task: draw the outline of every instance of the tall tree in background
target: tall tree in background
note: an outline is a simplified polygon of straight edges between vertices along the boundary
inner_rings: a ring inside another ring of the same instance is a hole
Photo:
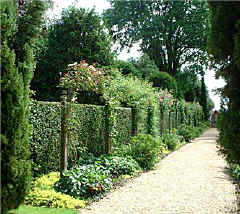
[[[159,72],[159,70],[154,61],[150,59],[150,58],[147,54],[143,54],[137,59],[132,58],[131,57],[130,62],[132,62],[138,71],[137,74],[138,77],[145,79],[149,79],[150,76],[154,74]]]
[[[204,79],[204,76],[202,76],[201,83],[201,88],[200,101],[200,105],[201,105],[203,109],[204,119],[207,120],[209,119],[209,111],[207,103],[207,96],[206,87]]]
[[[29,149],[29,138],[31,130],[28,120],[29,118],[29,92],[30,82],[33,75],[34,65],[33,51],[31,47],[41,25],[42,15],[46,8],[46,4],[41,0],[18,1],[14,0],[3,0],[0,5],[1,23],[1,118],[1,204],[1,213],[7,213],[9,209],[17,208],[23,200],[29,188],[31,179],[31,162],[29,159],[30,154]]]
[[[236,163],[240,164],[240,108],[239,110],[240,102],[240,88],[239,84],[240,80],[240,3],[236,1],[225,1],[227,2],[219,1],[208,1],[211,14],[210,18],[211,24],[211,29],[208,41],[208,52],[213,56],[214,62],[221,68],[217,71],[217,75],[223,77],[227,84],[223,89],[222,97],[226,98],[228,107],[227,111],[224,115],[221,126],[220,140],[221,150],[226,156],[227,160],[232,163]]]
[[[139,42],[140,46],[142,52],[148,54],[158,67],[160,71],[168,72],[171,76],[175,76],[183,64],[190,62],[194,65],[204,64],[206,55],[205,50],[207,36],[206,31],[208,27],[208,12],[206,4],[204,1],[179,1],[151,0],[147,1],[143,0],[136,1],[128,0],[121,1],[115,0],[109,0],[111,8],[105,11],[103,15],[112,34],[115,41],[119,41],[122,47],[131,47],[134,43]]]
[[[192,70],[188,68],[184,68],[184,69],[176,75],[177,87],[179,92],[179,96],[180,98],[184,98],[187,102],[195,102],[193,101],[199,102],[201,91],[201,83],[198,78],[198,75]]]
[[[55,21],[48,29],[46,46],[41,54],[40,54],[33,80],[31,85],[32,89],[36,91],[36,97],[38,100],[59,101],[60,97],[60,89],[56,87],[59,83],[60,73],[64,73],[67,65],[84,60],[89,64],[96,63],[102,65],[102,66],[111,64],[113,60],[114,56],[111,50],[111,40],[109,36],[105,31],[104,25],[101,22],[101,20],[94,10],[88,11],[82,8],[78,9],[78,8],[71,7],[63,11],[61,19]]]

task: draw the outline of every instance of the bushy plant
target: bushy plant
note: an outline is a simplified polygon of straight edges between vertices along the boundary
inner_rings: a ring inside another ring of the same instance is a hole
[[[207,122],[206,122],[199,123],[199,126],[195,127],[191,125],[181,124],[178,129],[178,135],[179,135],[183,136],[186,142],[190,142],[191,140],[200,136],[204,130],[208,128],[209,127]]]
[[[102,170],[100,165],[88,164],[89,165],[77,166],[76,166],[70,170],[64,172],[63,175],[55,185],[55,189],[60,192],[67,194],[74,197],[74,198],[85,197],[91,197],[97,195],[102,194],[110,190],[112,186],[112,180],[109,174],[106,170]]]
[[[46,175],[40,177],[36,179],[33,185],[34,187],[26,197],[24,202],[26,205],[39,206],[45,207],[60,208],[77,208],[84,207],[86,203],[82,200],[76,199],[68,195],[61,193],[55,191],[53,187],[55,183],[59,180],[60,176],[58,172],[53,172]]]
[[[236,180],[240,182],[240,165],[236,164],[230,164],[230,167],[232,175]]]
[[[177,86],[175,78],[174,78],[166,72],[157,72],[153,74],[150,77],[150,81],[153,82],[153,87],[158,87],[163,89],[174,90],[174,92],[177,88]]]
[[[107,192],[112,188],[113,183],[112,179],[118,177],[122,175],[134,175],[140,170],[140,166],[138,164],[133,158],[129,157],[123,157],[115,156],[103,155],[97,158],[90,154],[90,158],[84,157],[78,162],[84,165],[80,166],[77,166],[68,171],[64,172],[64,176],[54,185],[56,190],[70,195],[75,198],[84,197],[94,197],[100,195],[102,195]]]
[[[138,163],[131,157],[129,156],[125,157],[115,156],[102,155],[101,157],[96,159],[95,164],[95,165],[100,166],[101,169],[107,171],[111,177],[118,177],[121,175],[133,175],[137,173],[140,169],[140,167]]]
[[[140,135],[133,137],[130,146],[126,147],[125,150],[125,154],[132,156],[138,163],[142,169],[152,169],[158,160],[159,155],[161,152],[163,148],[161,141],[158,141],[151,136],[152,135],[144,134],[140,134]]]
[[[193,127],[185,124],[181,124],[178,129],[178,135],[183,136],[186,142],[189,142],[194,138],[195,134],[193,132]]]
[[[166,143],[166,145],[169,151],[170,150],[176,150],[178,146],[179,147],[181,144],[181,142],[182,140],[180,136],[175,134],[176,133],[166,133],[162,136],[162,140],[165,145]]]

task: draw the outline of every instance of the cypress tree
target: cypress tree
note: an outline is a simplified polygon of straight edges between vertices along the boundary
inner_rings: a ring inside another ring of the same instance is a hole
[[[204,119],[207,120],[209,119],[209,112],[207,102],[207,96],[206,87],[203,75],[202,77],[201,84],[201,92],[200,105],[201,105],[203,109]]]
[[[21,6],[16,0],[3,0],[0,5],[1,23],[1,194],[1,213],[5,214],[11,209],[15,209],[23,202],[24,198],[28,191],[31,180],[31,165],[29,147],[29,139],[31,132],[31,128],[29,122],[29,102],[30,82],[32,78],[35,64],[34,61],[32,45],[37,34],[37,30],[40,26],[43,13],[46,8],[44,2],[39,0],[31,0],[28,2],[18,0],[24,5]],[[30,33],[25,30],[28,26],[35,30]]]

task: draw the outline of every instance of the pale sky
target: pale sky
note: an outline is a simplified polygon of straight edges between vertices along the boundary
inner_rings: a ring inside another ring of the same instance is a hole
[[[90,9],[92,9],[94,6],[96,11],[100,14],[102,13],[104,9],[106,9],[111,6],[110,5],[108,1],[107,3],[107,0],[53,0],[54,2],[54,7],[52,11],[49,11],[49,16],[61,17],[60,16],[61,12],[63,8],[67,8],[69,6],[73,4],[77,7],[82,7]],[[213,71],[207,71],[205,77],[205,82],[209,91],[210,98],[212,99],[215,105],[215,109],[219,109],[220,107],[220,97],[214,94],[213,90],[217,88],[223,87],[225,84],[224,80],[221,79],[217,80],[215,78],[215,72]],[[137,52],[138,46],[134,46],[128,54],[126,50],[122,51],[118,57],[118,59],[126,60],[127,59],[131,57],[139,57],[141,53]]]

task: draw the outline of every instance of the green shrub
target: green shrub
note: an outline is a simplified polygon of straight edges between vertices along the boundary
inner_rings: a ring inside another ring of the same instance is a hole
[[[152,74],[149,79],[152,83],[153,81],[153,87],[158,87],[163,89],[174,90],[174,92],[177,88],[177,84],[175,79],[170,75],[166,72],[157,72],[153,74]]]
[[[230,164],[230,167],[232,175],[236,180],[240,182],[240,165],[236,164]]]
[[[53,188],[54,184],[59,180],[59,173],[55,172],[53,172],[46,175],[42,176],[35,180],[33,189],[30,192],[26,197],[24,203],[27,205],[46,207],[59,208],[77,208],[84,207],[86,203],[82,200],[76,199],[68,195],[62,193],[56,192]]]
[[[113,178],[119,177],[122,175],[135,175],[140,169],[139,165],[135,160],[130,157],[123,157],[103,155],[98,158],[92,156],[88,159],[81,159],[80,163],[85,165],[72,168],[72,169],[65,172],[63,177],[54,185],[56,190],[70,195],[75,198],[82,197],[94,197],[100,195],[102,195],[107,192],[112,188],[113,182]]]
[[[140,170],[140,166],[138,164],[132,157],[128,156],[127,157],[113,156],[102,155],[101,157],[96,159],[95,164],[95,165],[100,166],[101,170],[104,170],[108,172],[111,177],[118,177],[122,175],[134,175]]]
[[[186,142],[190,142],[191,140],[200,136],[203,132],[203,131],[209,127],[208,125],[209,124],[205,122],[201,122],[200,124],[199,122],[199,126],[195,127],[191,125],[181,124],[178,129],[178,135],[179,135],[183,136]]]
[[[126,147],[126,151],[125,152],[126,154],[131,156],[137,161],[141,168],[146,169],[152,169],[158,160],[159,152],[160,154],[163,147],[160,141],[156,141],[151,135],[145,134],[140,134],[139,136],[133,137],[130,146]]]
[[[67,194],[74,197],[74,198],[85,197],[92,197],[96,195],[103,194],[110,190],[112,187],[112,180],[109,175],[109,172],[105,170],[102,170],[100,165],[88,164],[89,165],[77,166],[76,166],[70,170],[66,171],[63,175],[55,185],[55,189],[60,192]]]
[[[181,137],[173,133],[166,133],[162,136],[162,140],[164,144],[166,144],[168,150],[176,150],[178,146],[182,145],[181,144],[181,139],[182,141]]]
[[[185,124],[181,124],[178,129],[178,135],[183,136],[183,137],[187,143],[188,142],[189,142],[194,138],[195,134],[193,132],[193,127]]]

